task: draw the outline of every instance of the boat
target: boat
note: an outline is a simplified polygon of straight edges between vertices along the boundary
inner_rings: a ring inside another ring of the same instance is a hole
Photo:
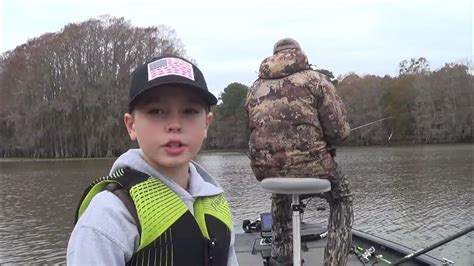
[[[282,178],[269,178],[262,181],[262,187],[266,192],[291,195],[292,202],[293,244],[293,260],[295,264],[315,266],[324,265],[324,251],[327,241],[327,225],[312,223],[306,223],[301,220],[306,205],[302,201],[301,195],[325,192],[331,189],[329,181],[315,178],[303,178],[286,177]],[[382,265],[453,265],[454,261],[444,258],[436,258],[425,253],[473,230],[473,225],[459,233],[418,251],[398,243],[369,234],[352,228],[352,243],[347,265],[371,265],[375,264]],[[235,249],[239,265],[248,266],[269,265],[271,249],[271,213],[261,213],[260,218],[253,222],[246,220],[242,222],[242,227],[235,227]]]
[[[378,265],[391,265],[400,260],[404,257],[415,252],[415,250],[401,244],[354,229],[352,231],[352,250],[349,256],[347,265],[371,265],[375,263]],[[234,229],[236,234],[235,245],[236,254],[240,266],[249,266],[268,265],[268,260],[270,256],[271,242],[268,235],[263,234],[257,230],[250,232],[245,232],[243,228],[236,226]],[[302,241],[301,250],[301,257],[305,265],[314,266],[323,265],[323,255],[327,240],[327,229],[323,224],[301,223],[301,237]],[[443,258],[438,258],[425,254],[413,258],[413,259],[400,265],[454,265],[453,261]]]

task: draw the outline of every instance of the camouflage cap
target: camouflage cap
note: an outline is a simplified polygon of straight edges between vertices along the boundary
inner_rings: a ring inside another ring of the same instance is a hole
[[[278,41],[274,44],[273,50],[273,54],[275,54],[280,51],[288,49],[296,49],[301,51],[301,48],[298,42],[295,40],[291,38],[285,38]]]

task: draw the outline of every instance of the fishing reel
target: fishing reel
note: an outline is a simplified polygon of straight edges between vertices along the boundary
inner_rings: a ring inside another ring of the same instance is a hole
[[[252,222],[249,220],[243,220],[242,229],[243,229],[245,233],[260,232],[261,230],[261,221],[259,220],[255,220],[257,221]]]
[[[358,247],[352,246],[351,248],[351,252],[355,254],[364,265],[369,262],[371,258],[373,253],[375,252],[375,248],[374,247],[370,247],[370,248],[365,250],[361,247],[357,246]]]

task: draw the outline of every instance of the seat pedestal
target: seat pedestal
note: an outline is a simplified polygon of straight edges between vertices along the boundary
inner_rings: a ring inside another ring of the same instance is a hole
[[[328,180],[308,177],[301,178],[295,177],[277,177],[271,178],[264,179],[261,183],[263,190],[270,193],[291,195],[292,199],[292,212],[293,234],[293,266],[301,266],[301,227],[300,214],[302,211],[299,198],[301,194],[312,194],[330,191],[331,185]]]

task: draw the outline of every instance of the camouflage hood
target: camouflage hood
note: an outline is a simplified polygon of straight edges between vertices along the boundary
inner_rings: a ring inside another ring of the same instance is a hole
[[[290,75],[300,71],[310,69],[307,56],[302,51],[295,49],[286,49],[264,59],[260,66],[259,73],[259,78],[264,79],[273,79],[282,78]]]

